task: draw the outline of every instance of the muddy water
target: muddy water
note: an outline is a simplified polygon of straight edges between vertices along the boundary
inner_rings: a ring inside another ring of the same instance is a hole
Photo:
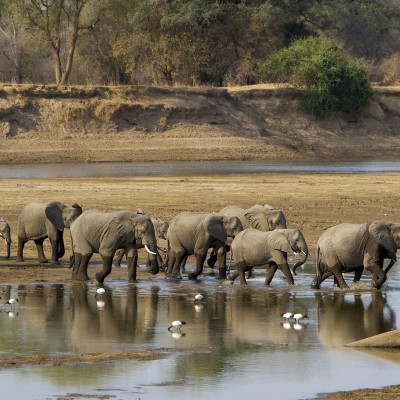
[[[3,298],[18,297],[19,302],[10,315],[8,306],[1,306],[0,319],[1,340],[0,354],[70,354],[136,351],[162,348],[170,356],[166,359],[150,361],[117,361],[111,363],[29,367],[2,370],[0,376],[1,398],[35,399],[54,398],[61,396],[78,399],[88,396],[123,399],[171,399],[175,398],[208,399],[224,398],[235,399],[251,398],[292,399],[309,398],[318,393],[399,384],[400,368],[400,353],[362,352],[342,346],[352,341],[400,327],[400,266],[394,267],[382,291],[370,290],[368,276],[364,277],[358,290],[341,291],[332,289],[332,281],[327,280],[320,292],[308,289],[314,273],[311,259],[296,278],[296,286],[288,288],[282,275],[276,275],[270,288],[263,287],[265,271],[259,270],[246,288],[218,283],[208,269],[199,282],[171,282],[161,275],[150,281],[133,286],[116,279],[107,281],[106,295],[95,299],[96,286],[92,284],[38,284],[7,286],[0,284],[0,294]],[[295,323],[284,324],[280,315],[286,311],[306,313],[310,319]],[[167,331],[171,320],[179,319],[187,321],[180,334]],[[204,293],[205,301],[198,305],[192,303],[195,293]]]
[[[128,163],[103,163],[81,164],[42,164],[0,165],[0,178],[49,178],[64,177],[69,178],[78,177],[135,176],[191,176],[225,174],[240,174],[255,173],[259,174],[280,173],[363,173],[390,172],[400,172],[400,161],[345,162],[341,161],[327,162],[298,162],[273,160],[275,161],[216,161],[174,162]]]

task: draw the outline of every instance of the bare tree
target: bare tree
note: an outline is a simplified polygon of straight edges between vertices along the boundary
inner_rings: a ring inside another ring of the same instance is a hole
[[[99,22],[100,17],[102,10],[101,1],[97,0],[18,0],[21,5],[25,15],[28,19],[33,28],[41,31],[49,44],[54,57],[55,76],[57,85],[67,85],[72,68],[77,41],[84,31],[93,30]]]

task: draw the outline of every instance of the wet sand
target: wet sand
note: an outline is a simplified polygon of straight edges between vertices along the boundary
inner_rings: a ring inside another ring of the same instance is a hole
[[[103,178],[39,179],[0,179],[1,202],[0,207],[0,217],[6,218],[11,224],[13,241],[10,260],[5,260],[5,242],[0,240],[0,279],[1,283],[57,282],[61,283],[70,282],[71,271],[68,267],[68,257],[70,253],[70,242],[68,230],[65,234],[66,252],[62,266],[40,265],[36,262],[36,248],[32,241],[25,246],[25,263],[15,262],[17,242],[17,224],[18,216],[25,205],[32,201],[44,201],[58,200],[68,204],[79,203],[84,210],[95,209],[110,211],[125,209],[135,210],[140,206],[147,214],[170,221],[174,216],[183,211],[204,212],[217,211],[232,203],[246,208],[258,203],[267,203],[284,211],[289,228],[300,228],[308,243],[310,251],[314,252],[319,235],[328,227],[343,222],[359,223],[379,219],[398,221],[400,213],[400,174],[396,173],[374,174],[300,175],[260,175],[180,177]],[[377,390],[367,389],[349,393],[337,393],[326,398],[330,399],[379,399],[394,399],[399,397],[399,386]],[[0,367],[15,366],[28,363],[34,365],[45,363],[56,365],[63,362],[78,362],[86,359],[69,360],[55,357],[45,358],[5,357],[0,362]],[[99,359],[94,355],[84,355],[96,362],[119,358],[135,358],[159,357],[162,352],[155,354],[115,355],[107,359]],[[112,277],[126,279],[127,272],[125,268],[113,268]],[[92,278],[99,267],[99,257],[95,256],[88,274]],[[141,271],[138,276],[139,280],[152,279],[147,273]],[[45,254],[50,255],[50,245],[45,241]],[[145,254],[140,251],[139,261],[144,261]]]

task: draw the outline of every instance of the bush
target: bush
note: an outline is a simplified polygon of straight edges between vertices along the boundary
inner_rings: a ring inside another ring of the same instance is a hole
[[[335,110],[351,113],[358,112],[371,96],[372,92],[366,70],[359,64],[353,60],[346,58],[342,50],[323,37],[310,37],[305,39],[300,39],[293,42],[291,46],[277,53],[265,61],[261,69],[261,75],[268,80],[288,81],[298,88],[301,99],[305,107],[313,113],[325,113]]]

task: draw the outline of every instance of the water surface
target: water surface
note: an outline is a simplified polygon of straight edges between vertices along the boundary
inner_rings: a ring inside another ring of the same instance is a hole
[[[60,164],[40,164],[0,165],[0,178],[51,178],[64,177],[68,178],[79,177],[104,177],[113,176],[117,177],[138,176],[193,176],[227,174],[271,174],[338,173],[367,173],[390,172],[400,172],[400,161],[379,161],[345,162],[341,161],[331,162],[297,162],[273,160],[274,161],[210,161],[168,162],[122,163]]]
[[[344,347],[346,343],[386,331],[399,328],[400,304],[400,267],[393,267],[382,291],[370,290],[370,276],[363,277],[360,290],[333,290],[331,280],[327,280],[319,292],[308,288],[313,276],[313,259],[295,278],[296,286],[288,288],[283,276],[277,273],[270,288],[264,287],[265,271],[257,270],[256,275],[245,288],[236,285],[221,285],[208,269],[198,282],[166,280],[162,275],[135,285],[128,285],[125,280],[108,278],[105,296],[95,299],[96,286],[92,284],[57,284],[43,283],[20,285],[0,285],[0,295],[4,298],[16,296],[20,301],[10,315],[8,306],[1,306],[0,325],[2,336],[0,350],[1,354],[71,354],[138,351],[145,349],[161,349],[171,355],[166,359],[150,361],[119,361],[94,365],[87,364],[53,367],[29,367],[1,370],[0,381],[4,398],[33,399],[53,398],[74,393],[83,396],[106,395],[121,399],[173,399],[177,397],[196,399],[215,399],[219,398],[242,399],[249,396],[254,399],[293,399],[310,398],[318,393],[399,384],[400,368],[400,353],[363,352]],[[287,311],[306,313],[310,319],[285,325],[280,314]],[[171,333],[166,329],[175,318],[187,321],[181,332]],[[197,306],[192,302],[195,293],[204,293],[205,301]]]

